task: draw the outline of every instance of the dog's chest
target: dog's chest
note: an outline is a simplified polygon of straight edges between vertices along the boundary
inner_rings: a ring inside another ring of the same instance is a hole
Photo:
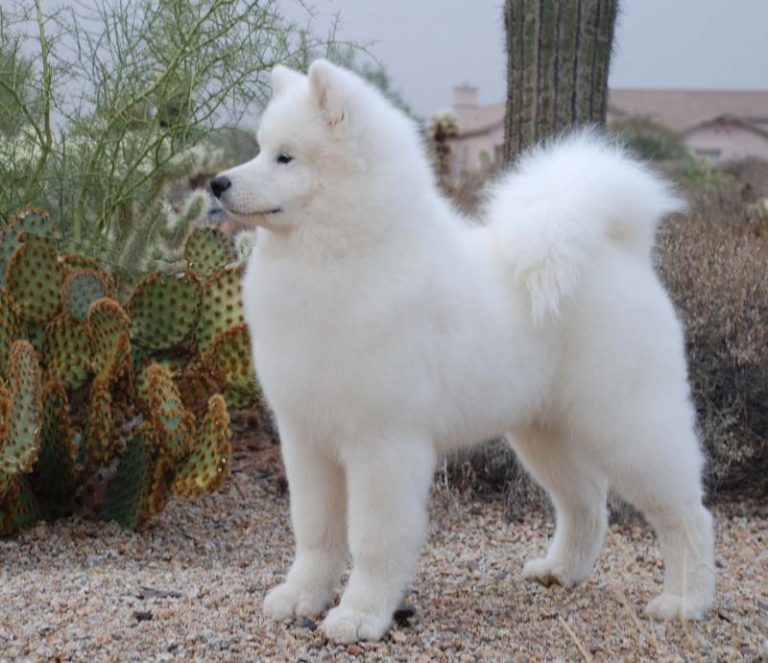
[[[395,336],[395,313],[384,305],[380,287],[374,288],[369,275],[345,273],[333,269],[321,270],[289,265],[250,264],[244,283],[244,301],[246,317],[251,333],[254,360],[258,376],[273,406],[278,402],[327,399],[348,399],[360,391],[360,386],[373,375],[381,375],[385,363],[393,358],[392,340]]]

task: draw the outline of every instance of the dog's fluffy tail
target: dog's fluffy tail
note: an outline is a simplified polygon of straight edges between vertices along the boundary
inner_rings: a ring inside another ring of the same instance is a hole
[[[581,131],[553,141],[526,154],[494,188],[487,215],[494,246],[513,270],[516,279],[529,290],[534,318],[538,320],[557,315],[561,302],[574,292],[581,273],[606,243],[622,248],[644,260],[650,259],[656,226],[663,215],[684,209],[685,202],[675,195],[671,188],[644,166],[628,156],[623,149],[592,131]]]

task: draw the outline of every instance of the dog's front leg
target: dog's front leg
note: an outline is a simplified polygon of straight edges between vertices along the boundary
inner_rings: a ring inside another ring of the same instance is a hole
[[[428,521],[427,503],[435,465],[435,454],[431,441],[389,436],[352,449],[344,457],[347,477],[349,543],[353,558],[353,567],[347,588],[338,606],[329,612],[322,624],[325,634],[334,641],[379,640],[385,633],[412,577],[421,547],[426,537]]]
[[[270,618],[280,620],[302,615],[316,615],[322,612],[331,601],[347,556],[346,525],[346,499],[343,467],[333,457],[314,444],[302,444],[300,438],[281,426],[281,446],[289,484],[291,518],[296,544],[295,559],[284,583],[271,590],[264,600],[264,612]]]

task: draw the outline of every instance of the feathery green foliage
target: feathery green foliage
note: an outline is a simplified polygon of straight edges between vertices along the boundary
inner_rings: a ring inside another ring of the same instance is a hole
[[[306,25],[284,18],[277,0],[100,0],[93,3],[51,4],[36,0],[8,0],[0,13],[0,178],[7,185],[0,189],[0,218],[7,218],[13,209],[36,203],[52,210],[60,225],[67,250],[83,252],[112,264],[119,277],[132,281],[142,272],[153,268],[177,269],[188,230],[208,212],[205,197],[196,194],[182,210],[168,204],[168,194],[174,183],[202,179],[220,167],[224,154],[213,146],[223,124],[236,124],[247,111],[264,104],[269,94],[268,72],[277,63],[300,67],[309,53],[326,52],[336,44],[333,32],[324,38],[314,36]]]

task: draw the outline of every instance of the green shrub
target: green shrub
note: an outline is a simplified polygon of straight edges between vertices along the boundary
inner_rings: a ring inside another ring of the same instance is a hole
[[[268,72],[277,62],[300,67],[309,53],[332,47],[334,38],[321,39],[281,15],[276,0],[126,0],[55,7],[40,0],[9,0],[0,12],[0,142],[0,218],[7,218],[13,210],[32,203],[52,210],[65,248],[95,255],[126,271],[142,271],[154,247],[137,247],[132,238],[149,238],[150,245],[162,232],[155,226],[169,225],[165,205],[169,188],[173,182],[215,170],[219,151],[212,149],[217,126],[236,123],[245,112],[264,103],[269,94]]]
[[[681,159],[686,156],[687,152],[680,137],[677,133],[651,118],[643,116],[629,116],[617,119],[611,122],[609,129],[639,157],[643,159],[658,161]]]

